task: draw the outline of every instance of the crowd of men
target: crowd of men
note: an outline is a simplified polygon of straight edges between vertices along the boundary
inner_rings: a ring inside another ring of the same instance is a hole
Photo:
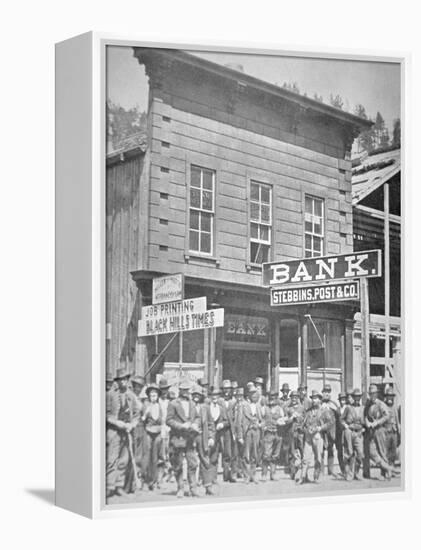
[[[131,376],[126,370],[119,370],[115,378],[107,378],[106,413],[107,469],[107,498],[139,490],[159,488],[164,481],[176,480],[178,498],[185,495],[183,463],[187,464],[188,495],[199,496],[198,485],[202,485],[207,495],[215,494],[219,467],[222,466],[222,480],[228,482],[258,483],[276,479],[276,470],[281,465],[297,485],[310,482],[319,483],[323,468],[327,465],[327,474],[350,481],[370,477],[370,463],[379,468],[384,480],[400,474],[396,466],[401,433],[400,412],[395,404],[395,394],[391,388],[386,389],[381,401],[376,385],[370,385],[366,401],[362,405],[362,393],[358,388],[338,395],[338,401],[333,400],[331,386],[326,384],[320,393],[314,389],[308,397],[306,386],[302,385],[295,391],[283,384],[280,392],[264,393],[264,381],[260,376],[243,388],[234,381],[224,380],[220,388],[211,388],[203,379],[195,383],[181,379],[176,394],[164,378],[147,386],[142,376]],[[334,471],[334,458],[339,464],[338,472]]]

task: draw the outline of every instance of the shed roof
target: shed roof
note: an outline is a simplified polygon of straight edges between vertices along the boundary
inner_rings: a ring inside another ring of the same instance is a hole
[[[352,169],[352,202],[355,206],[357,204],[390,179],[401,170],[401,153],[400,148],[391,150],[369,155],[362,159],[360,163]]]
[[[110,147],[107,152],[106,159],[107,157],[107,163],[112,163],[119,160],[124,160],[124,158],[128,156],[132,156],[138,154],[142,154],[146,151],[147,147],[147,136],[145,132],[139,132],[134,134],[133,134],[124,139],[120,141],[119,146],[116,148]]]

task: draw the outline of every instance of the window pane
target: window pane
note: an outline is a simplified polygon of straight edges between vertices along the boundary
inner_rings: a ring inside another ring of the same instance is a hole
[[[262,246],[258,243],[252,242],[250,244],[250,259],[251,263],[258,263],[257,260],[257,256],[259,252],[259,247]]]
[[[322,234],[322,218],[318,217],[314,217],[314,223],[313,232],[320,235]]]
[[[270,223],[270,209],[268,205],[262,204],[261,207],[261,221]]]
[[[251,220],[258,221],[260,221],[259,204],[254,202],[251,202],[250,211]]]
[[[199,233],[195,231],[190,231],[190,240],[189,238],[190,243],[189,246],[190,250],[197,251],[199,251]]]
[[[213,193],[210,191],[203,191],[202,194],[202,208],[206,210],[212,211],[213,209]]]
[[[211,229],[211,214],[210,214],[203,212],[201,214],[201,230],[206,232],[210,233]]]
[[[320,200],[314,200],[314,214],[319,217],[323,216],[322,215],[322,201]]]
[[[270,204],[270,188],[265,186],[262,186],[261,189],[261,201],[265,203]]]
[[[305,232],[310,233],[312,232],[312,223],[308,221],[305,221]]]
[[[190,228],[198,230],[199,228],[199,212],[195,210],[190,210]]]
[[[321,252],[321,238],[316,236],[314,236],[313,239],[313,247],[316,252]]]
[[[261,225],[260,228],[260,239],[264,241],[269,241],[269,227],[267,226]]]
[[[312,238],[311,236],[306,234],[305,237],[305,248],[311,250],[312,246]]]
[[[259,185],[255,183],[252,182],[251,185],[251,200],[259,201]]]
[[[208,233],[201,233],[201,244],[200,251],[206,253],[210,253],[211,251],[211,235]]]
[[[256,224],[251,223],[251,238],[257,239],[258,237],[258,227],[260,227]]]
[[[270,250],[269,246],[265,245],[262,245],[261,249],[260,262],[258,263],[268,262],[269,260],[269,250]]]
[[[311,198],[307,196],[305,198],[305,212],[307,213],[311,213],[312,215],[312,202],[313,202]]]
[[[200,197],[201,193],[200,190],[195,188],[191,187],[190,192],[190,202],[192,207],[199,208],[201,207],[200,202]]]
[[[200,177],[201,171],[199,168],[192,166],[191,169],[191,186],[200,187]]]
[[[208,190],[212,190],[213,188],[213,172],[205,170],[203,170],[203,188]]]

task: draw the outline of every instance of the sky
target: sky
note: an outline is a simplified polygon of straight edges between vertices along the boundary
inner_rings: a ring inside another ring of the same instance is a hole
[[[378,110],[382,115],[388,128],[392,130],[394,119],[400,117],[400,66],[396,63],[340,60],[280,56],[205,52],[190,52],[191,53],[222,65],[233,63],[242,65],[245,73],[272,83],[281,85],[285,82],[297,82],[301,92],[311,97],[316,93],[322,96],[325,103],[329,103],[330,94],[339,94],[345,102],[345,110],[353,111],[355,106],[360,103],[364,106],[369,117],[374,119]],[[147,80],[144,69],[134,57],[130,47],[110,46],[108,50],[107,63],[107,90],[108,98],[126,108],[137,105],[142,111],[147,109]]]

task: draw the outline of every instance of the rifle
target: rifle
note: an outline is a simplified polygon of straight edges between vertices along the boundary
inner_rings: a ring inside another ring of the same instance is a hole
[[[142,486],[141,481],[138,476],[137,468],[134,456],[133,449],[133,440],[131,432],[127,432],[128,443],[130,459],[133,471],[135,484],[135,490],[137,491],[141,490]]]

